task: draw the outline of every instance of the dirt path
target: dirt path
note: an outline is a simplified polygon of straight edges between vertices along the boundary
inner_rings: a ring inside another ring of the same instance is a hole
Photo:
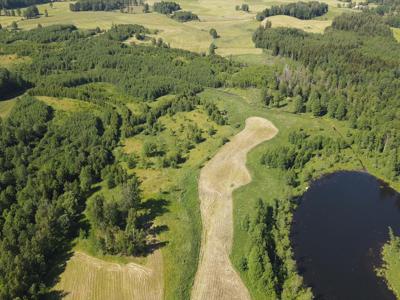
[[[133,263],[124,265],[108,262],[92,257],[80,252],[76,252],[72,258],[68,261],[67,266],[56,289],[66,293],[65,299],[84,300],[113,300],[131,299],[146,300],[161,300],[163,297],[163,284],[162,253],[158,250],[148,258],[145,266]]]
[[[232,266],[229,257],[233,238],[232,191],[237,188],[250,182],[251,177],[246,167],[246,158],[248,151],[262,142],[273,138],[278,132],[277,128],[268,120],[257,117],[247,118],[245,128],[228,143],[222,147],[218,153],[207,163],[200,173],[199,188],[200,205],[203,225],[203,234],[199,265],[192,293],[192,300],[250,299],[249,292]]]

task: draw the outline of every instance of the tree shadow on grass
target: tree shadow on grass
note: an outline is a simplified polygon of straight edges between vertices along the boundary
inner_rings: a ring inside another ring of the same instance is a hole
[[[155,219],[169,211],[167,207],[170,202],[165,199],[159,199],[151,198],[146,201],[142,203],[142,208],[145,212],[140,218],[140,223],[142,224],[142,228],[148,233],[149,239],[144,251],[143,256],[146,256],[152,253],[156,250],[165,246],[169,243],[165,241],[159,241],[158,238],[159,234],[168,230],[169,230],[168,225],[161,225],[155,224]]]

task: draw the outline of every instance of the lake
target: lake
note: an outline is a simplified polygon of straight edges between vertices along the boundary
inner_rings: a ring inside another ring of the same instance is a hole
[[[291,237],[295,257],[300,273],[304,278],[306,285],[311,287],[317,299],[331,300],[335,299],[346,300],[395,300],[394,295],[388,289],[384,281],[376,276],[375,268],[381,264],[380,252],[383,245],[388,239],[388,226],[392,227],[396,235],[400,235],[400,195],[380,180],[364,172],[338,172],[324,176],[313,182],[301,198],[300,203],[294,214]]]

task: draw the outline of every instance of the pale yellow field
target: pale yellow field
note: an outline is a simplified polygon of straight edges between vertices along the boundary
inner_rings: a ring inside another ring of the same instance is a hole
[[[0,101],[0,118],[4,118],[7,117],[10,112],[14,106],[16,102],[16,99],[10,99],[12,100]]]
[[[212,40],[209,34],[210,28],[215,28],[221,37],[214,41],[218,48],[216,52],[221,55],[261,54],[261,50],[254,48],[251,38],[254,31],[260,24],[255,19],[256,13],[269,6],[290,1],[286,0],[277,2],[261,0],[247,2],[251,8],[249,13],[235,10],[235,6],[243,3],[243,1],[237,0],[230,1],[226,0],[200,0],[196,1],[190,0],[178,1],[184,10],[189,10],[199,15],[200,21],[181,23],[174,21],[166,16],[155,13],[144,14],[140,13],[130,14],[118,12],[70,12],[68,2],[55,2],[52,9],[48,4],[37,6],[42,14],[46,8],[49,13],[49,17],[42,16],[38,19],[24,20],[20,18],[0,16],[0,24],[9,25],[13,21],[17,21],[20,28],[27,29],[36,27],[39,23],[44,26],[54,24],[74,24],[82,28],[93,28],[97,26],[103,29],[108,29],[114,24],[140,24],[152,29],[160,30],[158,36],[169,42],[172,47],[185,49],[198,52],[206,52]],[[327,3],[331,5],[331,11],[325,19],[301,21],[293,18],[277,16],[272,18],[273,26],[291,26],[314,32],[322,32],[325,27],[330,25],[330,21],[333,16],[345,10],[336,8],[338,2],[334,0],[328,0]],[[152,4],[154,0],[148,2]]]
[[[134,263],[130,263],[125,265],[107,262],[87,255],[77,251],[72,258],[68,261],[66,268],[60,281],[54,289],[59,291],[65,295],[65,299],[82,300],[101,300],[106,299],[113,300],[130,299],[149,300],[162,299],[163,295],[163,267],[161,251],[157,251],[148,258],[146,265],[142,266]]]
[[[247,154],[252,148],[261,143],[272,138],[277,134],[278,130],[272,123],[265,119],[257,117],[251,117],[246,120],[246,127],[239,133],[232,138],[230,142],[224,145],[218,152],[201,170],[198,187],[203,228],[203,233],[199,265],[192,292],[192,300],[214,299],[233,300],[251,300],[250,295],[238,274],[233,267],[229,259],[232,245],[233,233],[233,214],[232,193],[234,189],[247,184],[251,181],[251,177],[246,167]]]
[[[273,16],[268,18],[268,20],[272,22],[272,27],[291,27],[301,29],[309,32],[318,33],[322,33],[326,27],[330,26],[331,24],[331,20],[301,20],[293,17],[280,15],[282,16]]]
[[[398,28],[392,28],[394,35],[394,36],[396,39],[396,40],[400,42],[400,29]]]

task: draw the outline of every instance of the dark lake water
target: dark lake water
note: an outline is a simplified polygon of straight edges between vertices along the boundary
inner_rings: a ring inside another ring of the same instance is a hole
[[[376,276],[374,268],[380,265],[381,261],[380,256],[381,247],[388,239],[388,226],[392,227],[396,235],[400,235],[400,195],[385,184],[369,174],[360,172],[337,172],[323,177],[312,184],[302,197],[300,204],[295,213],[291,236],[295,257],[300,273],[304,278],[306,284],[312,288],[316,299],[333,300],[395,300],[394,296],[388,289],[384,281]]]

